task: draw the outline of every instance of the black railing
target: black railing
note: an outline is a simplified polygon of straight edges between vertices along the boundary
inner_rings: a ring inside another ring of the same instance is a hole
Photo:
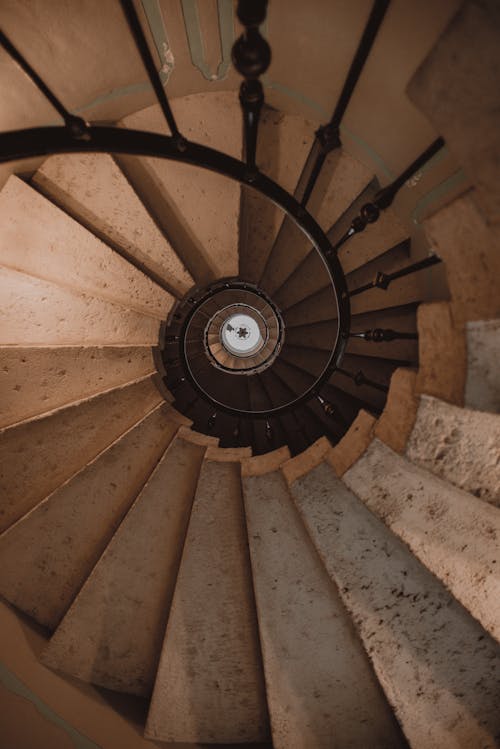
[[[120,0],[130,31],[171,134],[167,135],[91,124],[68,111],[59,99],[7,36],[0,30],[0,44],[25,73],[62,118],[65,126],[37,127],[0,134],[0,163],[37,156],[77,152],[98,152],[157,157],[177,161],[210,170],[243,184],[249,184],[284,211],[286,221],[291,220],[301,231],[321,258],[334,294],[336,309],[337,333],[321,372],[308,387],[279,406],[260,410],[231,407],[210,396],[192,373],[186,354],[186,347],[190,342],[186,335],[191,320],[207,297],[216,292],[213,287],[199,295],[192,295],[172,313],[171,321],[179,327],[178,333],[167,333],[164,344],[178,347],[178,353],[165,357],[165,364],[181,371],[171,383],[171,387],[190,384],[195,392],[190,407],[200,399],[214,408],[207,420],[207,430],[214,430],[219,410],[238,416],[236,431],[241,432],[241,419],[252,418],[265,419],[265,433],[270,442],[273,438],[272,416],[296,409],[309,401],[318,402],[327,416],[335,417],[336,408],[320,392],[335,371],[360,384],[387,392],[387,387],[368,378],[361,371],[353,373],[340,367],[349,336],[377,343],[409,338],[416,338],[416,334],[378,328],[356,333],[350,330],[350,298],[372,288],[387,289],[392,281],[441,261],[435,255],[389,274],[379,273],[373,282],[353,290],[349,289],[336,252],[349,238],[377,221],[381,212],[389,207],[404,183],[444,146],[440,137],[389,185],[379,191],[370,202],[365,204],[346,232],[334,246],[306,208],[329,152],[340,146],[340,126],[389,6],[389,0],[375,0],[348,72],[330,121],[319,129],[293,196],[257,169],[256,158],[259,120],[264,100],[263,89],[259,78],[268,68],[271,57],[269,45],[259,32],[259,26],[265,21],[267,0],[238,0],[238,16],[246,30],[233,46],[233,62],[244,78],[240,90],[246,160],[236,159],[220,151],[187,140],[180,132],[132,0]],[[242,282],[231,282],[230,288],[246,288]]]

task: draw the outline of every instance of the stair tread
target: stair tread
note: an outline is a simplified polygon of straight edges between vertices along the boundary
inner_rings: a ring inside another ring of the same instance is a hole
[[[119,527],[102,556],[56,631],[43,655],[44,664],[107,688],[149,697],[152,689],[181,556],[182,548],[205,447],[176,437],[168,447],[162,459]]]
[[[182,163],[149,158],[144,161],[155,175],[169,202],[174,206],[179,218],[192,236],[213,269],[215,277],[236,276],[238,272],[238,231],[239,187],[237,183],[222,176],[204,169],[197,169]],[[201,142],[238,158],[241,154],[241,112],[237,96],[232,92],[218,92],[212,95],[196,94],[171,101],[171,106],[183,135],[190,140]],[[150,130],[161,133],[167,133],[162,112],[157,104],[123,118],[123,125],[129,128]],[[201,106],[203,117],[199,116]]]
[[[202,467],[192,511],[147,723],[146,736],[155,740],[234,743],[266,740],[268,733],[266,705],[250,571],[240,479],[239,463],[230,462],[222,463],[207,460]]]
[[[496,413],[500,413],[500,380],[497,366],[500,359],[500,320],[487,320],[483,321],[470,321],[466,324],[467,356],[467,374],[465,390],[465,405],[474,409]]]
[[[428,470],[452,484],[481,498],[500,508],[500,414],[492,414],[458,407],[435,398],[425,395],[421,397],[416,420],[406,448],[406,455],[410,461]]]
[[[0,192],[0,219],[2,223],[2,232],[0,236],[0,262],[4,265],[61,286],[120,304],[141,313],[164,319],[173,305],[173,297],[125,260],[84,227],[23,181],[12,175]]]
[[[375,748],[404,747],[399,730],[362,647],[352,633],[352,625],[340,599],[310,541],[290,498],[285,480],[279,471],[262,476],[246,476],[243,482],[250,549],[274,746],[278,749],[330,749],[333,735],[340,746],[369,746]]]
[[[148,267],[170,284],[174,292],[185,293],[192,284],[192,278],[175,254],[173,250],[152,219],[122,172],[111,156],[107,154],[67,154],[50,156],[33,175],[33,184],[52,200],[98,235]]]
[[[485,629],[500,640],[500,582],[494,561],[498,555],[498,538],[500,534],[500,514],[497,508],[414,465],[375,439],[364,455],[344,476],[347,486],[406,543],[415,555],[439,578],[470,613],[479,620]]]
[[[106,547],[122,519],[138,494],[178,428],[178,420],[172,418],[170,408],[162,404],[127,431],[66,483],[56,490],[1,536],[0,553],[3,571],[1,589],[4,597],[44,626],[55,629]]]
[[[2,364],[2,402],[0,414],[0,427],[6,427],[111,389],[132,382],[137,379],[154,373],[155,369],[150,346],[110,346],[100,347],[69,346],[65,347],[7,347],[0,349],[0,356]]]
[[[291,491],[315,545],[351,616],[374,666],[377,675],[411,747],[438,746],[444,749],[456,749],[457,735],[464,746],[487,746],[493,748],[499,725],[497,698],[498,690],[498,645],[452,596],[438,579],[426,569],[403,543],[337,478],[329,465],[325,462],[291,485]]]
[[[14,270],[0,266],[0,293],[3,303],[0,331],[0,345],[20,345],[25,346],[48,345],[104,345],[123,344],[134,345],[157,344],[160,324],[159,319],[144,315],[107,300],[81,292],[74,291]]]
[[[0,462],[2,466],[0,495],[2,499],[1,518],[1,529],[5,529],[23,515],[92,459],[149,411],[160,403],[162,398],[150,378],[146,378],[87,399],[80,403],[68,406],[0,432]]]

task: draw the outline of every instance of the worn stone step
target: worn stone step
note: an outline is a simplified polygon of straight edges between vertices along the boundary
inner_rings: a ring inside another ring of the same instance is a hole
[[[68,481],[57,489],[0,537],[1,594],[11,603],[48,628],[55,629],[105,549],[124,516],[135,499],[179,427],[180,417],[169,407],[163,403],[136,424]]]
[[[79,470],[147,413],[161,402],[161,396],[150,378],[146,377],[136,382],[120,387],[3,430],[0,433],[0,494],[1,498],[0,529],[4,530]]]
[[[107,154],[67,154],[48,157],[31,179],[36,188],[103,240],[122,254],[152,272],[166,283],[174,294],[182,295],[187,292],[192,284],[192,279],[166,239],[157,226],[112,157]]]
[[[218,442],[213,438],[194,434],[181,428],[121,524],[43,653],[43,662],[48,666],[109,689],[145,696],[150,696],[154,681],[197,481],[206,446]]]
[[[151,346],[118,346],[94,347],[69,346],[32,348],[18,347],[6,347],[0,350],[1,369],[0,390],[0,427],[5,427],[100,393],[154,373],[155,369]]]
[[[372,670],[371,665],[353,629],[349,617],[310,540],[292,501],[283,475],[278,471],[256,476],[247,475],[243,467],[243,487],[253,574],[273,741],[275,749],[329,749],[333,745],[364,749],[369,746],[375,748],[405,747],[405,743],[389,706]]]
[[[211,268],[214,277],[236,276],[238,272],[238,221],[240,192],[238,183],[212,172],[173,161],[147,158],[141,162],[164,200],[170,215],[169,240],[186,267],[191,268],[199,257]],[[239,159],[241,155],[241,111],[237,96],[232,92],[219,92],[211,94],[197,94],[172,100],[171,106],[181,131],[186,138],[220,150]],[[127,128],[147,130],[167,134],[167,129],[163,115],[158,104],[125,117],[122,124]]]
[[[414,465],[378,440],[374,440],[364,455],[343,477],[347,486],[404,541],[420,561],[441,580],[462,605],[496,638],[500,640],[500,573],[498,569],[498,539],[500,535],[500,510],[487,502],[459,489]]]
[[[14,270],[0,266],[0,293],[3,303],[0,313],[0,345],[34,346],[65,345],[157,345],[160,323],[159,319],[141,314],[110,301],[81,292],[74,291]]]
[[[13,174],[0,192],[0,220],[2,224],[2,232],[0,236],[0,264],[77,292],[81,292],[122,305],[129,309],[164,320],[173,304],[173,297],[50,201]]]
[[[471,321],[466,324],[467,371],[465,387],[465,405],[473,409],[495,413],[500,413],[500,379],[498,375],[498,362],[500,358],[500,320]]]
[[[294,476],[291,491],[319,553],[349,612],[371,659],[380,682],[393,708],[411,747],[439,747],[443,749],[462,747],[482,747],[494,749],[500,728],[498,708],[499,646],[453,597],[441,582],[423,566],[413,554],[335,475],[330,465],[324,462],[305,475]],[[373,482],[365,477],[368,492]]]
[[[189,525],[146,727],[146,737],[162,741],[224,743],[242,743],[265,740],[268,736],[268,722],[243,505],[238,458],[250,454],[248,450],[209,450],[201,471]]]
[[[406,449],[406,456],[414,463],[444,479],[454,485],[500,508],[500,415],[487,413],[458,407],[428,396],[421,396],[415,424]]]

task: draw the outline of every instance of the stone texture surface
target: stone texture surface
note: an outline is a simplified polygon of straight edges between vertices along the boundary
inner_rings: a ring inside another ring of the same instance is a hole
[[[419,337],[419,367],[416,385],[417,392],[433,396],[458,405],[463,405],[466,371],[466,350],[464,333],[462,328],[456,326],[450,304],[446,302],[419,305],[417,314]]]
[[[401,368],[395,371],[391,378],[390,387],[384,411],[375,425],[374,436],[379,439],[397,452],[403,452],[414,424],[418,406],[418,399],[415,395],[416,375],[414,371]]]
[[[157,318],[141,314],[109,301],[62,287],[7,268],[0,267],[0,294],[2,301],[0,312],[0,345],[19,345],[23,346],[50,345],[114,345],[119,344],[134,345],[157,344],[160,322]]]
[[[124,384],[153,373],[155,369],[150,346],[117,346],[113,347],[81,347],[35,348],[13,347],[0,349],[0,426],[5,427],[24,420]]]
[[[396,246],[408,238],[408,232],[402,224],[393,210],[387,209],[381,213],[380,217],[376,223],[370,226],[365,231],[351,237],[340,249],[338,255],[345,274],[350,273],[385,253],[388,248]]]
[[[500,511],[495,507],[447,483],[396,454],[378,440],[374,440],[364,455],[342,478],[348,487],[407,544],[413,553],[436,575],[471,614],[478,619],[486,630],[500,640],[500,572],[498,558],[498,540],[500,536]]]
[[[0,463],[1,529],[5,529],[23,515],[96,456],[153,408],[161,402],[161,397],[149,377],[135,383],[116,389],[0,432]]]
[[[497,232],[488,227],[472,199],[471,194],[467,193],[439,211],[424,222],[425,231],[436,252],[445,262],[448,283],[452,300],[453,315],[458,324],[463,324],[467,321],[496,318],[500,317],[500,295],[498,291],[498,279],[500,275],[500,237]]]
[[[314,137],[315,126],[300,117],[285,114],[264,106],[259,124],[257,159],[260,170],[293,193],[312,141]],[[269,200],[250,188],[242,187],[241,192],[239,238],[239,260],[240,276],[246,280],[258,282],[272,248],[273,242],[284,216],[283,212]],[[294,158],[288,158],[289,153],[294,153]]]
[[[165,196],[183,222],[186,230],[193,238],[201,253],[208,257],[217,277],[238,275],[238,241],[239,185],[231,180],[206,170],[171,161],[156,159],[147,159],[146,163],[155,176]],[[241,156],[241,112],[238,100],[232,92],[219,92],[210,94],[195,94],[171,101],[172,108],[184,136],[189,139],[220,150],[238,158]],[[164,118],[159,106],[155,105],[126,117],[123,122],[126,127],[166,133]]]
[[[39,189],[95,233],[113,246],[117,246],[128,256],[132,257],[166,281],[173,291],[182,294],[187,292],[192,284],[192,279],[166,239],[161,233],[143,205],[111,156],[107,154],[66,154],[49,157],[34,175],[33,182]]]
[[[264,476],[243,478],[243,484],[248,530],[273,742],[274,749],[330,749],[333,745],[364,749],[368,746],[375,748],[404,747],[404,741],[341,601],[337,589],[331,583],[292,503],[285,480],[278,471]]]
[[[251,447],[231,448],[223,448],[212,446],[208,446],[206,454],[206,458],[209,460],[219,462],[230,462],[250,458],[252,455],[252,451]]]
[[[409,96],[432,122],[436,131],[443,135],[450,150],[475,184],[477,191],[477,205],[491,223],[500,222],[500,192],[498,186],[499,143],[500,119],[498,107],[498,81],[500,70],[500,56],[497,33],[500,23],[500,9],[497,0],[470,0],[466,1],[410,82]]]
[[[489,320],[468,322],[466,326],[467,360],[467,374],[465,390],[465,405],[470,408],[497,413],[500,413],[500,379],[498,375],[498,363],[500,359],[500,320]]]
[[[239,464],[232,462],[219,463],[206,460],[202,467],[192,511],[146,727],[146,735],[151,739],[182,742],[237,743],[264,740],[268,736],[267,713],[242,497]]]
[[[0,236],[0,262],[5,266],[70,289],[108,300],[139,312],[164,319],[172,307],[173,297],[148,278],[90,232],[17,177],[12,176],[0,193],[0,220],[2,224],[2,232]]]
[[[288,446],[284,446],[273,451],[261,455],[246,459],[241,461],[241,470],[242,476],[259,476],[278,469],[283,464],[290,459],[290,452]]]
[[[3,534],[0,541],[1,591],[5,598],[44,626],[55,629],[105,549],[125,514],[135,499],[178,428],[178,421],[170,418],[170,409],[165,405],[160,405],[77,474],[50,495],[27,515]]]
[[[175,438],[126,516],[58,628],[43,656],[43,662],[47,665],[85,680],[111,689],[148,697],[152,690],[196,486],[205,447]]]
[[[311,470],[317,465],[322,462],[325,455],[332,447],[330,441],[325,437],[321,437],[305,450],[292,458],[281,467],[286,481],[290,484],[298,478]]]
[[[296,482],[291,490],[315,544],[353,619],[383,687],[411,746],[436,749],[456,749],[464,747],[481,747],[495,749],[500,725],[498,706],[499,646],[449,593],[439,580],[418,561],[403,543],[338,480],[329,466],[324,464]]]
[[[338,476],[342,476],[358,459],[367,449],[373,438],[373,431],[376,420],[373,416],[364,410],[360,410],[357,416],[344,436],[331,450],[326,457],[327,460],[334,469]]]
[[[419,407],[417,418],[407,446],[406,455],[411,461],[432,472],[456,486],[500,507],[500,415],[471,410],[454,406],[433,398],[422,396]]]

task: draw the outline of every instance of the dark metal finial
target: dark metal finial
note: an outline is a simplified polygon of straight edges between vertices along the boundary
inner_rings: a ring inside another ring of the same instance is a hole
[[[208,418],[207,425],[207,430],[210,431],[214,428],[216,420],[217,414],[217,412],[215,412]]]
[[[273,431],[271,426],[268,420],[266,420],[265,431],[267,440],[270,441],[273,439]]]

